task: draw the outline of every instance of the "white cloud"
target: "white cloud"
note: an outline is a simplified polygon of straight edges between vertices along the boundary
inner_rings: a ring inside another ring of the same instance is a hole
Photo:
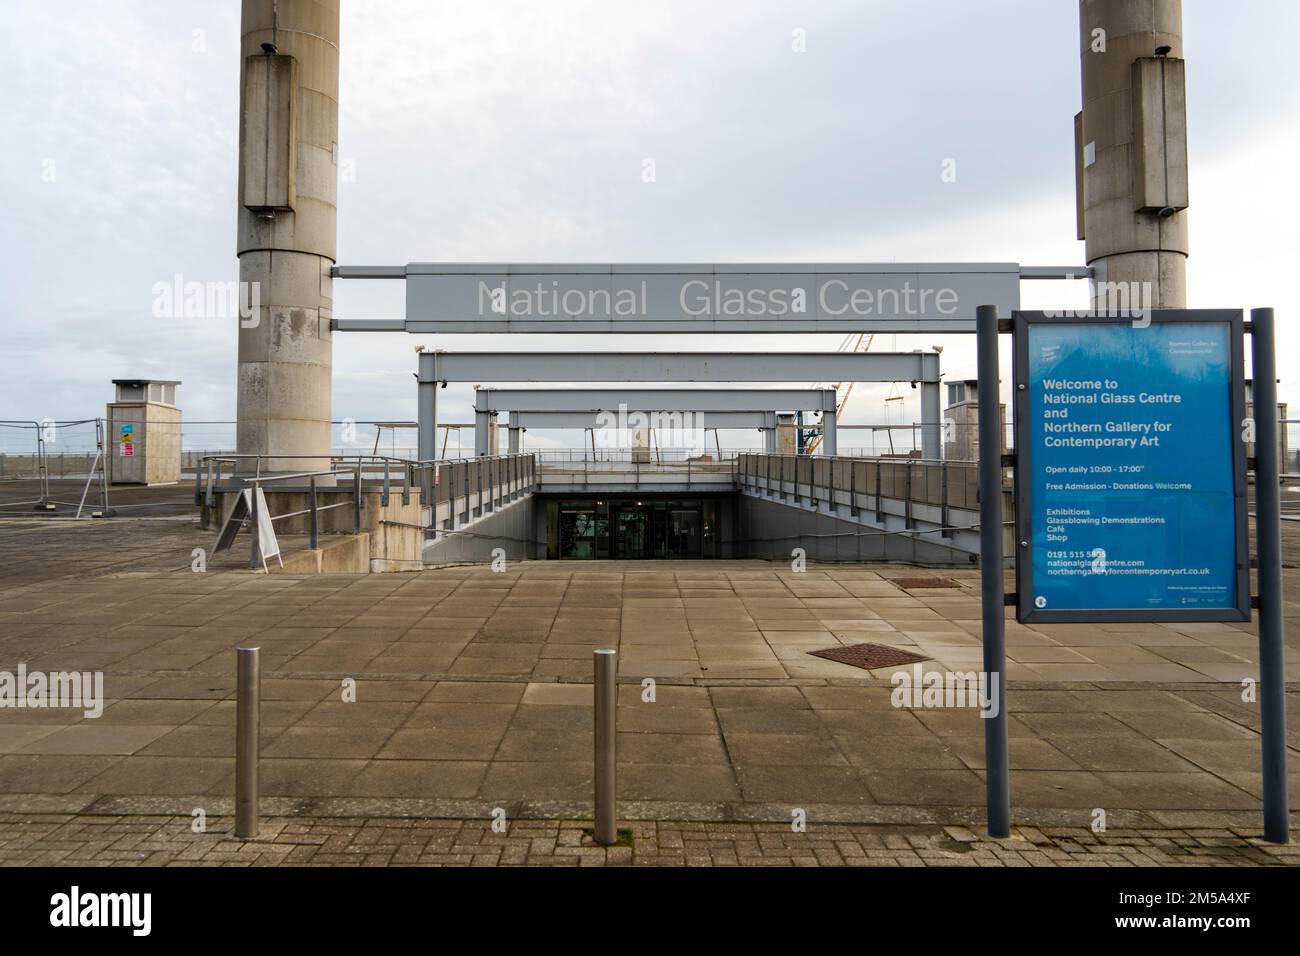
[[[1036,264],[1079,263],[1083,246],[1073,239],[1071,118],[1078,107],[1077,12],[1072,5],[1013,0],[985,3],[801,3],[785,0],[726,5],[673,0],[646,6],[589,2],[392,3],[343,4],[340,154],[357,172],[340,186],[339,261],[360,264],[430,259],[499,261],[1008,260]],[[189,422],[234,418],[235,323],[161,322],[148,317],[152,285],[173,275],[222,282],[236,278],[234,200],[238,57],[238,6],[200,2],[74,2],[59,8],[27,0],[6,5],[6,32],[0,36],[0,183],[0,286],[5,292],[0,359],[0,418],[79,418],[101,413],[112,377],[149,374],[182,379],[181,401]],[[1190,292],[1192,304],[1277,306],[1286,355],[1296,351],[1286,225],[1294,219],[1296,197],[1288,185],[1297,136],[1283,124],[1298,104],[1289,51],[1300,7],[1278,0],[1224,12],[1209,0],[1185,3],[1192,169]],[[340,335],[335,352],[334,416],[389,419],[414,417],[413,346],[434,337]],[[583,340],[457,336],[435,340],[445,348],[663,348],[662,338]],[[402,314],[400,285],[337,283],[337,313],[360,318]],[[687,348],[835,348],[839,336],[691,339]],[[1082,284],[1037,283],[1024,286],[1025,306],[1080,305]],[[861,388],[848,420],[868,421],[886,413],[885,388]],[[944,366],[953,377],[974,373],[969,340],[945,341]],[[449,417],[468,420],[469,390],[449,388],[443,404]],[[897,348],[930,347],[935,337],[898,337]],[[957,183],[939,179],[945,157],[957,160]],[[807,53],[790,50],[794,28],[806,30]],[[656,161],[657,182],[639,180],[644,158]],[[44,161],[55,161],[56,182],[41,181]],[[1300,384],[1288,369],[1283,391]]]

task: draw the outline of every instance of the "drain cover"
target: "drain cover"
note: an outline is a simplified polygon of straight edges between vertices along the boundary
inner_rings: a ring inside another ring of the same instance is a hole
[[[951,579],[940,577],[918,577],[916,578],[902,578],[892,579],[892,583],[905,590],[928,588],[960,588],[960,583]]]
[[[871,643],[863,643],[809,652],[811,655],[869,670],[879,668],[913,663],[931,659],[927,657],[890,646]]]

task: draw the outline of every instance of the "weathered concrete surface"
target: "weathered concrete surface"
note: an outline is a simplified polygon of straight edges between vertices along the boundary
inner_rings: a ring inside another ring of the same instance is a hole
[[[1164,218],[1150,211],[1139,212],[1138,188],[1135,182],[1134,132],[1144,124],[1135,122],[1131,75],[1135,59],[1152,57],[1157,46],[1169,46],[1169,57],[1183,58],[1182,0],[1082,0],[1080,7],[1080,45],[1082,100],[1082,133],[1077,149],[1093,144],[1096,161],[1082,169],[1084,221],[1087,263],[1097,269],[1097,283],[1141,283],[1150,290],[1152,308],[1182,308],[1186,306],[1186,266],[1188,251],[1187,211],[1178,211]],[[1167,118],[1171,125],[1186,120],[1171,104]],[[1186,192],[1186,182],[1169,184],[1172,192]],[[1141,116],[1148,124],[1159,120],[1159,114]],[[1103,288],[1093,284],[1094,298]],[[1186,139],[1181,124],[1177,133]]]
[[[244,3],[241,24],[241,116],[256,115],[261,102],[247,103],[244,81],[248,58],[264,57],[263,44],[274,43],[278,54],[295,58],[292,167],[281,171],[293,184],[291,208],[272,211],[250,207],[247,189],[250,156],[279,156],[272,133],[288,120],[273,105],[260,121],[241,120],[237,244],[241,281],[259,290],[259,304],[248,319],[240,322],[238,368],[237,446],[240,453],[321,457],[270,459],[263,471],[300,471],[326,467],[330,450],[332,285],[329,271],[336,258],[336,228],[339,59],[339,6],[337,0],[250,0]]]
[[[317,548],[306,547],[286,548],[281,561],[273,558],[267,562],[269,573],[294,575],[313,574],[365,574],[371,571],[370,546],[370,535],[363,533],[358,535],[320,537]]]
[[[917,650],[949,670],[977,668],[979,623],[973,573],[947,572],[961,587],[905,590],[895,580],[929,573],[892,565],[813,568],[800,575],[766,562],[512,563],[504,574],[473,566],[405,575],[263,576],[240,571],[190,572],[191,531],[162,521],[150,549],[127,538],[110,561],[99,525],[46,531],[36,580],[16,572],[0,578],[0,669],[103,670],[109,703],[98,720],[68,710],[0,709],[0,809],[16,812],[185,813],[200,805],[222,813],[232,794],[234,646],[255,642],[264,650],[264,789],[270,813],[327,812],[331,815],[479,817],[502,805],[516,818],[563,819],[591,812],[591,651],[605,645],[620,649],[620,792],[625,819],[788,821],[795,806],[824,822],[977,826],[982,812],[982,722],[973,709],[894,707],[886,671],[868,673],[809,656],[807,650],[869,640]],[[1240,680],[1254,674],[1254,634],[1248,625],[1009,626],[1013,799],[1018,823],[1086,827],[1094,808],[1104,808],[1113,826],[1256,826],[1260,805],[1258,707],[1241,700]],[[1296,621],[1299,575],[1287,572],[1290,619]],[[1290,680],[1297,680],[1297,626],[1288,633]],[[342,679],[357,680],[357,702],[341,701]],[[642,697],[647,676],[657,682],[654,702]]]

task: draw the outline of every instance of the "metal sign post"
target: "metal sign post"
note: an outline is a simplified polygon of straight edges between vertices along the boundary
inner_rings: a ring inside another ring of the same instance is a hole
[[[1251,613],[1247,519],[1247,467],[1243,336],[1251,333],[1256,406],[1254,428],[1260,666],[1259,670],[1265,837],[1278,843],[1289,839],[1286,757],[1278,443],[1273,311],[1257,308],[1247,328],[1240,310],[1159,310],[1130,315],[1012,313],[1015,410],[1016,594],[1017,620],[1030,623],[1250,621]],[[990,678],[1004,675],[1004,597],[1002,593],[1001,471],[996,308],[979,307],[978,326],[981,535],[985,668]],[[1004,837],[1010,830],[1005,697],[986,727],[989,833]]]
[[[1289,842],[1289,817],[1287,775],[1282,572],[1280,533],[1280,507],[1274,317],[1273,308],[1264,308],[1251,311],[1252,379],[1254,388],[1256,533],[1260,663],[1259,667],[1265,839],[1280,843]]]
[[[983,663],[986,679],[998,695],[997,712],[991,716],[984,714],[988,831],[995,839],[1010,835],[1009,750],[1005,670],[1005,623],[1003,529],[1003,471],[1001,457],[1001,408],[999,382],[998,310],[996,306],[978,306],[977,311],[977,345],[979,438],[980,558],[983,632]]]

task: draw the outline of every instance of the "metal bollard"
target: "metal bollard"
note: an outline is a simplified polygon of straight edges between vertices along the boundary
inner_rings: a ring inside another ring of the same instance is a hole
[[[260,647],[242,647],[237,649],[237,704],[236,749],[236,812],[235,835],[240,838],[251,839],[257,836],[259,824],[259,783],[258,779],[260,740]]]
[[[594,650],[594,710],[595,716],[594,733],[595,843],[612,846],[616,841],[616,769],[617,651],[610,649]]]

